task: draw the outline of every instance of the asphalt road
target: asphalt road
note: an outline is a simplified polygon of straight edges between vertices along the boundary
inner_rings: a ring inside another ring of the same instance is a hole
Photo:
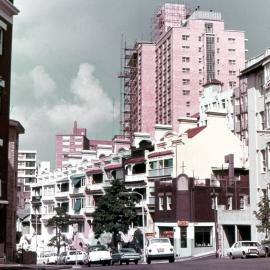
[[[89,268],[84,268],[82,269],[111,270],[235,270],[233,269],[240,270],[270,270],[270,258],[260,258],[240,259],[232,260],[225,258],[218,259],[214,258],[209,259],[199,259],[188,261],[181,261],[173,263],[161,262],[163,263],[154,262],[150,265],[144,264],[140,264],[136,265],[132,264],[128,265],[116,265],[108,267],[98,266],[94,266],[94,265]]]
[[[142,264],[134,265],[136,264],[124,265],[126,264],[120,265],[118,264],[111,266],[92,265],[91,267],[84,266],[80,269],[84,270],[88,269],[103,270],[270,270],[270,258],[259,258],[241,259],[231,260],[227,258],[215,259],[217,258],[205,258],[203,259],[196,259],[184,261],[180,261],[173,263],[153,261],[150,265],[146,264]],[[20,269],[29,270],[39,270],[66,269],[72,269],[71,266],[63,266],[31,265],[32,266],[21,265],[20,267],[16,266],[6,265],[0,265],[0,270],[16,270]]]

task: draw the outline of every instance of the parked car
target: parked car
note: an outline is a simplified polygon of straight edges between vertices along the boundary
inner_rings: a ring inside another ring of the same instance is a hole
[[[146,259],[148,264],[150,264],[152,260],[169,260],[170,264],[171,263],[175,261],[174,250],[173,246],[172,246],[169,238],[153,238],[148,240],[146,250]]]
[[[65,264],[65,260],[67,255],[67,252],[61,252],[58,259],[58,264]]]
[[[77,264],[87,264],[88,262],[88,257],[86,253],[82,251],[78,250],[70,250],[69,252],[68,250],[64,260],[64,264],[75,264],[77,259]]]
[[[130,262],[134,262],[137,265],[141,258],[140,254],[135,251],[135,249],[131,248],[123,248],[118,251],[120,252],[113,252],[112,255],[112,264],[119,262],[121,266],[123,262],[124,263],[129,264]]]
[[[250,241],[240,241],[236,242],[228,249],[227,254],[231,259],[240,258],[254,257],[258,257],[265,256],[265,251],[262,245],[261,246],[258,242]]]
[[[55,253],[41,253],[40,256],[37,257],[37,264],[57,264],[57,254]]]
[[[102,264],[103,266],[108,265],[108,266],[111,265],[112,257],[111,258],[111,253],[107,250],[105,246],[101,245],[97,245],[93,246],[90,246],[88,258],[88,265],[90,268],[91,264]]]

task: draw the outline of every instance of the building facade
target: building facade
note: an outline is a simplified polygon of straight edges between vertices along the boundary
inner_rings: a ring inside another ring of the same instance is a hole
[[[78,128],[77,123],[77,121],[74,121],[74,124],[72,134],[60,134],[56,135],[56,168],[60,168],[68,164],[67,159],[68,161],[68,157],[69,154],[78,155],[82,152],[81,151],[89,148],[89,142],[86,136],[86,129],[84,128]]]
[[[204,11],[196,10],[192,12],[188,11],[184,5],[166,4],[155,14],[154,28],[158,29],[153,43],[137,42],[132,49],[125,48],[125,62],[122,74],[123,81],[122,130],[124,135],[131,137],[134,132],[147,132],[153,135],[154,131],[154,124],[172,125],[174,131],[178,125],[177,118],[181,116],[189,117],[198,112],[199,104],[199,97],[202,93],[203,85],[216,79],[224,83],[224,90],[237,86],[239,71],[244,68],[245,58],[245,36],[243,32],[226,30],[220,13],[211,11]]]
[[[1,0],[0,3],[0,59],[1,62],[0,67],[0,121],[1,125],[0,132],[0,221],[1,219],[0,228],[0,257],[3,257],[3,254],[7,252],[8,241],[7,237],[8,213],[8,196],[9,179],[8,175],[9,165],[8,153],[9,149],[9,129],[10,95],[10,88],[11,66],[12,37],[13,20],[13,16],[18,14],[18,9],[13,5],[13,1]]]
[[[240,106],[246,105],[246,111],[241,111],[239,125],[243,127],[241,135],[242,135],[249,147],[250,167],[250,190],[257,191],[250,194],[250,203],[252,211],[256,211],[258,207],[258,203],[263,197],[267,197],[270,183],[269,178],[270,163],[269,156],[270,135],[269,131],[270,125],[270,96],[269,92],[270,88],[270,51],[268,48],[264,53],[248,61],[245,69],[241,71],[240,81],[245,81],[245,87],[241,97],[242,103]],[[257,226],[259,222],[254,215],[251,215],[252,229],[252,238],[259,241],[266,237],[265,232],[260,234],[257,230]]]

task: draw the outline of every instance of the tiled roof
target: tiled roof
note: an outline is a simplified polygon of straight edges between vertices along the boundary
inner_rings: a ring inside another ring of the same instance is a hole
[[[124,161],[125,164],[140,163],[144,162],[145,160],[145,158],[143,157],[133,157],[131,158],[130,158]]]
[[[114,164],[109,164],[104,167],[105,170],[110,170],[117,169],[122,167],[122,164],[120,163],[116,163]]]
[[[167,151],[163,151],[151,153],[148,155],[148,158],[160,156],[168,155],[173,154],[173,151],[171,150],[165,150]]]
[[[101,168],[91,168],[87,170],[86,173],[88,175],[97,174],[102,173],[102,172]]]
[[[188,138],[192,138],[202,131],[205,127],[206,129],[206,126],[199,126],[201,127],[191,128],[193,129],[188,129],[186,132],[188,136]]]

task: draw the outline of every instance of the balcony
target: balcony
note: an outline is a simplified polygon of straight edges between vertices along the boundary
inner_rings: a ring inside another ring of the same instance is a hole
[[[87,207],[83,208],[83,211],[86,216],[91,216],[95,211],[95,206],[85,206]]]
[[[150,177],[157,177],[172,176],[173,168],[174,167],[166,167],[168,168],[163,168],[159,169],[149,170],[148,175]]]
[[[69,197],[69,191],[62,191],[64,192],[59,191],[57,193],[56,191],[55,198],[58,199],[68,199]]]
[[[86,187],[85,192],[88,194],[104,194],[104,192],[103,183],[100,183],[96,184],[88,184]]]
[[[36,196],[32,196],[32,204],[41,204],[41,200],[42,196],[40,195],[34,195]]]
[[[83,186],[79,187],[74,187],[70,193],[73,194],[83,194],[85,189],[85,187]]]
[[[145,182],[146,178],[146,173],[138,173],[140,174],[126,175],[125,178],[125,182],[128,183],[141,182]]]

